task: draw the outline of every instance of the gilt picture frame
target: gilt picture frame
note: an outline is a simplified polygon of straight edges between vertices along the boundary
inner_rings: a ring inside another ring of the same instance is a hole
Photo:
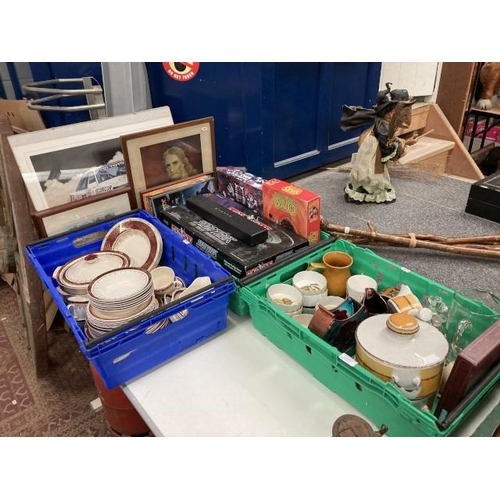
[[[122,136],[122,149],[131,186],[135,194],[137,207],[142,205],[141,192],[160,186],[164,186],[176,182],[191,179],[204,174],[215,174],[216,164],[214,129],[214,117],[207,117],[201,119],[180,123],[159,129],[139,132]]]

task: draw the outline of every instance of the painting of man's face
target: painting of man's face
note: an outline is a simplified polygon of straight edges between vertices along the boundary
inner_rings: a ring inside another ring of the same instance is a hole
[[[170,181],[175,181],[185,179],[189,177],[190,173],[188,172],[186,164],[182,160],[180,156],[176,154],[167,152],[164,157],[164,162],[167,173]]]
[[[201,152],[201,141],[200,134],[179,139],[159,143],[141,148],[141,156],[145,175],[146,187],[153,187],[165,183],[186,179],[195,175],[203,173],[203,166]]]

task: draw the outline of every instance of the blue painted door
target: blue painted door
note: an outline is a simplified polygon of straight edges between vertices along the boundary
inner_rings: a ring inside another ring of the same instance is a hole
[[[179,81],[168,76],[161,63],[146,63],[153,107],[170,106],[174,121],[178,123],[208,116],[214,116],[217,165],[242,165],[255,174],[267,178],[276,177],[285,179],[348,157],[357,149],[356,140],[357,132],[343,132],[339,129],[342,104],[373,106],[378,89],[381,63],[312,63],[201,63],[195,77],[187,81]]]

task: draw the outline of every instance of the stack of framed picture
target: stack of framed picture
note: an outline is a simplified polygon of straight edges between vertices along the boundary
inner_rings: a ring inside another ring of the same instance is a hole
[[[126,164],[130,167],[131,182],[136,198],[136,205],[146,210],[156,217],[161,209],[168,206],[183,205],[188,197],[196,194],[216,192],[216,169],[214,127],[213,116],[201,119],[182,123],[159,129],[134,133],[122,137],[122,145]]]
[[[215,153],[212,117],[174,125],[169,107],[161,107],[129,114],[10,136],[8,140],[25,185],[35,226],[40,237],[51,237],[108,219],[142,207],[154,215],[163,203],[177,203],[193,192],[215,191]]]

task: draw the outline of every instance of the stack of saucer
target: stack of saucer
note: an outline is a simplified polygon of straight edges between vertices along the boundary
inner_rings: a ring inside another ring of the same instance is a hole
[[[130,267],[113,270],[100,275],[90,283],[88,288],[89,302],[87,308],[86,333],[89,338],[95,339],[136,319],[159,308],[160,304],[154,293],[153,281],[149,272],[139,268]],[[148,328],[147,332],[151,333],[162,327],[155,324]]]

